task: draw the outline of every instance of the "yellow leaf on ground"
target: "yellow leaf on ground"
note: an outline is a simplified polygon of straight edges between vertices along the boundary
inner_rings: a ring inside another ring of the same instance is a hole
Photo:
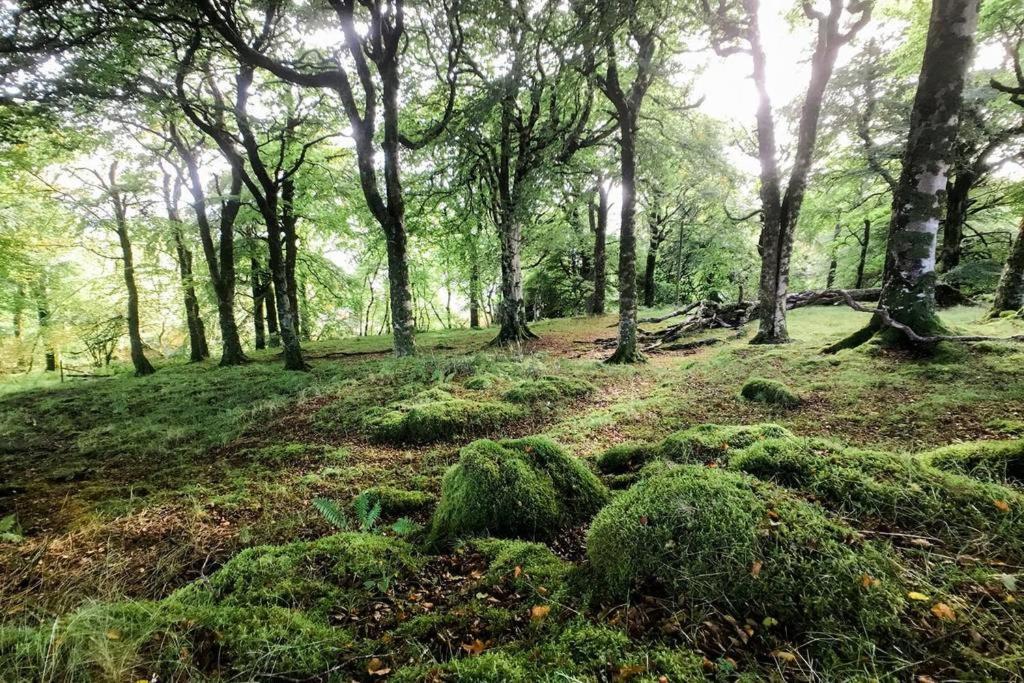
[[[110,640],[119,640],[121,637],[121,632],[115,629],[111,629],[106,632],[106,637]]]
[[[461,648],[471,655],[478,655],[486,649],[486,645],[480,639],[476,639],[470,644],[462,644]]]
[[[934,605],[931,609],[932,614],[944,621],[956,621],[956,612],[946,604],[941,602]]]
[[[993,502],[997,509],[1001,512],[1008,512],[1010,508],[1009,504],[1005,500],[999,499],[995,499]]]
[[[913,591],[907,593],[907,597],[912,600],[919,601],[926,601],[930,600],[929,596],[919,592]]]
[[[370,675],[377,676],[384,676],[391,672],[391,668],[385,666],[381,659],[375,657],[370,660],[368,664],[367,671]]]
[[[531,621],[539,621],[545,618],[551,610],[550,606],[546,605],[538,605],[531,607],[530,614]]]
[[[762,561],[758,560],[752,564],[750,572],[753,577],[756,578],[758,577],[761,571],[763,565]]]
[[[797,660],[797,656],[793,653],[788,651],[780,650],[776,650],[771,653],[773,657],[777,659],[786,663],[795,663]]]

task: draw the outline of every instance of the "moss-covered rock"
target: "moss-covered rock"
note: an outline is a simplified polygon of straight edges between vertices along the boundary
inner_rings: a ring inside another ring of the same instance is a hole
[[[455,398],[443,391],[443,395],[421,395],[412,400],[368,410],[363,417],[363,427],[372,440],[401,444],[405,443],[420,444],[462,436],[476,436],[493,430],[525,416],[526,411],[520,406],[498,401],[478,401]]]
[[[572,564],[558,557],[544,544],[513,539],[481,538],[473,541],[472,546],[489,560],[489,565],[486,580],[492,585],[507,582],[518,591],[534,591],[539,587],[551,594],[565,582],[573,568]]]
[[[379,503],[382,515],[396,515],[416,512],[430,506],[435,500],[435,496],[427,492],[401,489],[390,486],[375,486],[362,491],[357,498],[365,499],[366,509],[371,509]]]
[[[767,439],[782,439],[795,438],[790,431],[778,425],[769,423],[750,425],[728,425],[702,424],[672,434],[660,444],[659,455],[666,459],[682,463],[708,463],[718,461],[733,451],[745,448],[759,441]]]
[[[589,519],[608,499],[609,493],[593,473],[579,460],[571,456],[551,440],[543,437],[501,441],[479,440],[461,449],[459,462],[448,470],[443,479],[441,499],[435,512],[431,537],[436,541],[480,535],[534,538],[549,538],[560,529]]]
[[[1024,485],[1024,439],[1004,441],[980,441],[950,445],[920,454],[921,458],[938,469],[992,482]]]
[[[792,408],[798,406],[801,401],[799,397],[783,383],[775,380],[753,377],[745,382],[740,391],[741,397],[749,401],[763,403],[784,408]]]
[[[707,463],[719,460],[731,451],[744,448],[759,440],[777,438],[793,438],[792,433],[778,425],[767,423],[751,425],[727,425],[703,424],[673,433],[657,444],[637,443],[627,443],[614,446],[597,457],[596,466],[604,473],[613,474],[636,471],[651,462],[661,459],[684,463]]]
[[[593,392],[595,388],[592,384],[584,380],[562,376],[548,375],[538,379],[524,380],[504,393],[504,399],[513,403],[526,404],[557,403],[565,399],[586,396]]]
[[[832,521],[816,507],[775,486],[730,471],[683,464],[645,478],[617,498],[594,518],[587,540],[587,554],[597,582],[610,597],[621,598],[637,587],[714,605],[742,616],[771,617],[792,627],[808,630],[832,627],[854,629],[879,636],[896,631],[904,601],[894,562],[882,547],[858,541],[852,529]]]
[[[1019,558],[1024,551],[1024,494],[1009,487],[939,470],[922,458],[892,453],[843,448],[835,443],[814,439],[761,440],[731,456],[728,466],[789,488],[813,494],[822,504],[837,512],[867,520],[878,520],[907,531],[934,534],[961,548]]]
[[[659,446],[655,444],[635,443],[627,443],[617,445],[603,452],[596,460],[596,465],[601,472],[608,474],[619,474],[633,471],[650,461],[659,458],[661,452]]]

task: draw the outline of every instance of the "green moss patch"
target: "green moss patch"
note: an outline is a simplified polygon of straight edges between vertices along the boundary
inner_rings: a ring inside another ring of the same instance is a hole
[[[708,424],[698,425],[672,434],[658,444],[631,443],[615,446],[601,454],[596,461],[598,468],[604,473],[620,473],[634,471],[653,460],[664,459],[682,463],[706,463],[719,460],[731,451],[744,448],[760,440],[792,438],[792,433],[778,425],[767,423],[752,425],[724,425]]]
[[[920,457],[936,468],[992,482],[1024,485],[1024,439],[1008,441],[981,441],[957,444],[922,453]]]
[[[1024,495],[1011,488],[936,469],[922,458],[883,452],[843,448],[831,442],[809,439],[762,440],[731,456],[728,467],[813,495],[824,505],[844,515],[851,515],[867,521],[876,520],[905,531],[933,534],[967,551],[992,553],[998,556],[1020,557],[1024,549]]]
[[[554,404],[569,398],[576,398],[591,394],[596,389],[592,384],[584,380],[560,376],[549,375],[536,379],[522,381],[504,393],[505,400],[519,404]]]
[[[434,495],[426,492],[406,490],[388,486],[375,486],[365,490],[358,496],[366,500],[366,509],[371,509],[379,503],[382,515],[391,515],[413,513],[430,506],[435,500]]]
[[[771,617],[790,628],[855,630],[879,636],[896,631],[903,606],[902,590],[893,560],[882,547],[859,541],[853,530],[828,518],[821,510],[778,487],[737,473],[684,464],[643,479],[604,508],[594,519],[587,538],[587,554],[597,582],[610,597],[623,599],[635,588],[660,591],[696,603],[710,603],[721,609],[760,619]]]
[[[793,408],[799,405],[801,401],[799,397],[783,383],[775,380],[754,377],[747,380],[742,387],[740,393],[741,397],[749,401],[763,403],[784,408]]]
[[[482,535],[534,538],[549,538],[561,528],[588,520],[608,499],[609,493],[593,473],[579,460],[571,456],[551,440],[543,437],[501,441],[479,440],[461,449],[459,462],[449,469],[442,482],[442,495],[433,519],[432,539],[439,540]]]
[[[405,443],[420,444],[463,436],[475,436],[491,431],[525,416],[526,412],[521,406],[495,401],[479,401],[455,398],[446,392],[422,394],[411,400],[368,410],[362,419],[363,427],[372,440],[401,444]]]

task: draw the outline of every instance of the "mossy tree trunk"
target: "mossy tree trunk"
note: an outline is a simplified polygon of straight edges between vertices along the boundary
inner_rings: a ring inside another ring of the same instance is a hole
[[[947,272],[958,266],[961,260],[963,235],[968,209],[970,205],[969,192],[974,182],[973,175],[969,170],[958,172],[952,180],[947,182],[946,193],[946,207],[944,220],[942,224],[942,246],[938,256],[936,268],[938,272]]]
[[[267,345],[271,348],[279,348],[281,344],[280,337],[280,331],[278,321],[273,282],[268,272],[263,272],[264,301],[266,302],[267,340]]]
[[[838,256],[839,240],[842,228],[840,223],[837,221],[833,234],[829,249],[830,253],[830,258],[826,281],[826,289],[831,290],[834,286],[837,273],[838,263]]]
[[[604,177],[599,177],[596,190],[597,202],[591,202],[589,209],[590,226],[594,236],[593,265],[593,291],[588,312],[592,315],[603,315],[605,311],[605,299],[607,284],[607,252],[606,248],[608,215],[609,211],[608,190]]]
[[[182,186],[182,180],[179,174],[172,181],[171,174],[164,172],[162,187],[167,214],[172,230],[183,295],[186,321],[189,336],[190,350],[190,362],[199,362],[210,356],[197,296],[195,291],[193,271],[193,254],[186,244],[183,233],[183,223],[179,209]]]
[[[472,255],[472,261],[470,265],[469,290],[469,307],[470,329],[478,329],[481,327],[480,314],[480,301],[481,297],[480,274],[480,270],[477,256],[474,251]]]
[[[947,177],[957,133],[965,78],[973,51],[979,4],[976,0],[934,0],[922,68],[911,116],[910,132],[903,158],[903,166],[894,195],[888,242],[886,267],[880,304],[888,310],[893,319],[910,327],[920,335],[929,335],[943,329],[936,314],[935,296],[936,274],[936,237],[945,207]]]
[[[656,272],[658,251],[667,234],[668,222],[667,214],[655,211],[650,222],[650,237],[644,273],[643,302],[646,307],[654,306],[656,294]]]
[[[854,289],[862,289],[864,285],[864,275],[869,247],[871,224],[870,219],[865,218],[863,222],[863,229],[862,234],[859,239],[860,249]]]
[[[499,320],[500,328],[494,343],[501,346],[515,345],[531,339],[536,339],[536,335],[528,328],[522,282],[522,271],[520,258],[521,246],[521,225],[513,215],[513,211],[510,207],[502,218],[499,230],[501,248],[501,301],[499,305]]]
[[[144,345],[141,337],[138,289],[135,281],[134,258],[127,224],[127,209],[124,197],[118,184],[117,171],[118,164],[115,162],[110,165],[108,176],[109,184],[107,188],[113,211],[115,229],[121,251],[122,268],[127,298],[127,323],[130,345],[130,353],[136,376],[146,376],[154,373],[155,369],[145,356]]]
[[[265,309],[266,288],[262,281],[260,262],[253,256],[250,263],[251,271],[251,287],[253,302],[254,345],[257,350],[266,349],[266,329],[264,313]]]
[[[43,339],[44,349],[45,371],[54,372],[57,368],[57,355],[50,337],[50,322],[51,314],[47,292],[45,272],[34,281],[32,286],[39,327],[39,336]]]
[[[1006,263],[998,284],[992,309],[991,314],[996,316],[1006,311],[1024,311],[1024,217],[1019,224],[1017,237],[1008,255]]]
[[[186,177],[204,256],[217,302],[218,323],[221,335],[222,351],[220,366],[238,365],[247,362],[242,347],[234,312],[235,296],[234,225],[241,206],[240,198],[242,181],[239,171],[232,166],[228,190],[221,202],[218,223],[218,240],[214,242],[213,231],[207,208],[207,198],[200,174],[199,163],[195,147],[183,137],[174,125],[170,124],[168,128],[168,136],[185,166]],[[179,86],[178,103],[187,117],[194,123],[199,119],[183,94],[183,88]]]

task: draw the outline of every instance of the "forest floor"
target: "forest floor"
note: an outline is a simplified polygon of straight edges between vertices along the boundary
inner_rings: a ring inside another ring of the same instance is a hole
[[[706,676],[726,681],[747,676],[816,680],[854,677],[1021,679],[1024,673],[1023,557],[991,543],[992,557],[966,552],[946,535],[884,523],[841,505],[828,513],[884,544],[903,568],[905,636],[852,659],[823,657],[812,643],[856,634],[772,630],[773,619],[749,619],[741,605],[702,610],[672,606],[656,590],[618,603],[587,598],[572,572],[586,569],[583,528],[568,529],[548,541],[553,557],[525,544],[465,544],[440,550],[423,544],[444,474],[472,439],[545,435],[589,463],[609,448],[627,442],[653,443],[692,425],[776,423],[803,437],[827,437],[849,446],[907,455],[958,442],[1024,438],[1024,345],[993,343],[942,347],[928,358],[869,347],[828,356],[819,350],[865,323],[866,317],[841,308],[809,307],[791,312],[792,345],[764,347],[746,344],[753,330],[714,332],[723,342],[691,352],[656,354],[637,367],[607,367],[595,340],[613,335],[613,316],[545,321],[532,326],[541,339],[520,352],[498,352],[486,346],[495,330],[420,333],[416,358],[393,359],[386,337],[308,343],[309,373],[284,373],[274,350],[254,353],[250,364],[233,368],[165,362],[147,379],[125,375],[44,386],[0,388],[0,518],[13,513],[18,521],[0,552],[0,680],[181,680],[383,680],[681,680]],[[376,409],[418,401],[431,390],[450,409],[470,403],[495,407],[491,426],[390,440],[368,429]],[[200,614],[183,597],[234,574],[233,591],[257,596],[232,606],[268,608],[259,595],[270,589],[228,561],[237,556],[267,569],[263,580],[280,586],[259,626],[215,611],[221,603],[204,603]],[[350,562],[387,555],[387,572],[349,585],[308,574],[331,538],[368,551]],[[782,380],[802,401],[788,409],[739,398],[740,387],[753,376]],[[981,309],[956,308],[943,316],[955,328],[999,336],[1021,333],[1024,325],[1007,319],[980,324]],[[385,507],[381,516],[354,511],[350,502],[371,486],[429,494]],[[533,395],[519,407],[508,399],[510,389],[555,376],[593,390]],[[311,502],[319,497],[334,500],[353,531],[339,535]],[[991,514],[1016,505],[1020,482],[1008,481]],[[276,545],[274,564],[242,549]],[[799,493],[816,505],[828,496],[818,489]],[[603,481],[619,489],[632,481],[604,473]],[[895,483],[914,494],[916,482]]]

